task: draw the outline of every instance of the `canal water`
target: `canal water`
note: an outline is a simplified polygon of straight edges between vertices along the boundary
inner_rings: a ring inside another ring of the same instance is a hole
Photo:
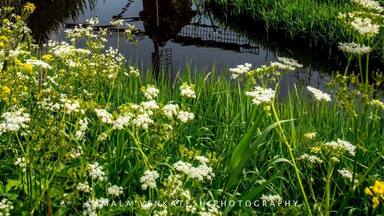
[[[119,50],[126,58],[135,63],[143,70],[150,70],[154,68],[166,70],[172,76],[183,71],[188,67],[192,72],[201,71],[210,72],[214,66],[217,72],[228,76],[227,69],[247,62],[257,67],[275,60],[277,56],[290,57],[294,58],[306,66],[302,70],[286,75],[281,84],[283,88],[288,88],[294,85],[309,85],[322,87],[333,69],[327,58],[322,58],[303,48],[294,48],[289,41],[276,43],[273,39],[268,39],[264,32],[260,30],[260,26],[248,26],[253,32],[252,36],[240,30],[222,18],[217,16],[208,8],[196,5],[190,0],[76,0],[58,4],[54,10],[58,13],[63,13],[61,9],[71,6],[72,10],[66,9],[68,14],[56,17],[54,26],[44,30],[34,30],[40,39],[45,37],[52,40],[64,40],[64,29],[75,24],[83,24],[89,18],[96,17],[100,18],[100,25],[107,25],[115,19],[123,19],[134,26],[141,32],[136,45],[125,40],[121,35],[119,39]],[[109,36],[107,46],[117,47],[117,33]],[[46,10],[53,10],[52,5],[48,5]],[[45,9],[40,9],[43,13]]]

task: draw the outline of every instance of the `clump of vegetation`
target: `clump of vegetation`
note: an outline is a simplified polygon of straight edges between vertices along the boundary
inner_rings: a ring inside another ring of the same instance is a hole
[[[328,44],[332,46],[341,41],[347,41],[354,37],[357,32],[361,33],[365,29],[359,24],[363,24],[356,17],[358,13],[361,19],[364,16],[365,28],[371,28],[375,25],[383,25],[383,6],[379,4],[381,0],[377,1],[371,0],[345,0],[339,1],[317,0],[263,0],[259,1],[239,0],[208,0],[207,3],[221,8],[232,17],[248,17],[256,22],[260,22],[264,24],[267,31],[272,31],[285,32],[288,38],[304,38],[316,44],[320,42]],[[371,41],[371,45],[375,53],[383,58],[384,50],[384,35],[381,33]],[[356,29],[347,32],[342,21],[336,17],[341,14],[348,14],[354,16]]]
[[[298,86],[283,99],[278,97],[281,76],[303,66],[291,58],[279,57],[276,62],[256,68],[247,63],[230,69],[233,81],[216,75],[214,71],[193,76],[187,71],[170,81],[163,75],[156,79],[149,73],[145,74],[132,65],[128,65],[117,49],[105,48],[107,29],[95,33],[92,26],[98,23],[97,19],[88,20],[87,27],[77,27],[66,32],[70,43],[49,41],[42,50],[32,43],[29,30],[24,22],[34,10],[34,5],[26,4],[21,15],[15,14],[13,8],[1,8],[0,51],[0,213],[4,215],[238,215],[250,215],[260,213],[278,213],[290,215],[329,215],[334,213],[364,215],[384,212],[384,169],[383,165],[384,155],[384,103],[376,86],[381,85],[382,76],[375,72],[375,82],[366,79],[365,65],[361,62],[361,72],[354,75],[338,74],[330,83],[327,91],[310,86]],[[359,35],[347,44],[340,44],[352,60],[366,57],[371,40]],[[131,40],[132,25],[124,33]],[[115,20],[114,25],[126,25]],[[350,22],[346,20],[344,25],[348,28]],[[78,45],[85,41],[84,48]]]

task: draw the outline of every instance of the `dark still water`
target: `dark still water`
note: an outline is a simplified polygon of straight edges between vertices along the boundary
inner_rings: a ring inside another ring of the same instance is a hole
[[[119,50],[126,58],[138,64],[144,70],[151,70],[155,68],[161,68],[167,70],[172,76],[190,66],[193,73],[199,69],[208,73],[212,70],[213,64],[218,72],[227,74],[227,69],[246,62],[256,66],[268,63],[275,60],[276,56],[293,57],[306,66],[302,70],[288,75],[283,80],[282,87],[285,88],[289,85],[298,84],[321,86],[327,78],[329,72],[335,69],[331,67],[328,58],[318,56],[311,51],[303,48],[296,48],[287,41],[277,43],[272,39],[268,39],[260,28],[255,26],[248,26],[247,32],[252,32],[252,36],[239,29],[236,25],[228,23],[222,18],[217,16],[208,8],[199,7],[190,0],[90,0],[86,1],[78,0],[74,1],[66,1],[62,4],[47,4],[46,8],[42,4],[36,13],[35,24],[31,24],[36,28],[37,38],[48,38],[54,40],[64,40],[64,29],[72,25],[85,23],[86,19],[96,17],[100,18],[100,25],[107,25],[115,19],[120,18],[133,25],[140,30],[142,36],[138,39],[138,44],[134,45],[125,40],[124,36],[119,37]],[[109,39],[107,46],[117,47],[117,34],[112,34]],[[39,11],[44,15],[38,15]],[[53,0],[57,3],[61,1]],[[47,24],[51,22],[55,24]]]

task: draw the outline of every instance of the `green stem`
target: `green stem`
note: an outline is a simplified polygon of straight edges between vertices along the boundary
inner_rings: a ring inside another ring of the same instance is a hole
[[[271,106],[274,117],[277,123],[277,127],[279,135],[283,142],[286,146],[287,148],[294,167],[296,177],[299,183],[299,187],[300,187],[304,200],[307,210],[309,215],[312,216],[311,208],[310,207],[305,190],[304,189],[300,175],[299,170],[296,163],[291,146],[288,141],[284,133],[284,131],[281,125],[280,120],[278,116],[274,105],[274,101],[273,101]]]

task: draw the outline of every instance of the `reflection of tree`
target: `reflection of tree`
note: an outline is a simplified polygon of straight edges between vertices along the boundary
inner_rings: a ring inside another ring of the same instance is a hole
[[[194,12],[192,10],[192,0],[142,0],[143,7],[143,11],[140,13],[140,17],[143,22],[146,34],[153,40],[155,50],[153,54],[153,61],[154,71],[158,72],[161,56],[162,53],[160,49],[162,47],[166,44],[166,42],[176,37],[183,27],[191,22],[192,17],[194,16]]]
[[[73,19],[80,13],[88,6],[92,8],[95,4],[97,0],[5,0],[1,0],[0,6],[9,5],[19,8],[27,2],[33,2],[36,6],[36,10],[31,16],[28,22],[29,27],[32,29],[32,33],[35,39],[40,42],[48,39],[49,33],[57,29],[61,23],[69,19]]]

